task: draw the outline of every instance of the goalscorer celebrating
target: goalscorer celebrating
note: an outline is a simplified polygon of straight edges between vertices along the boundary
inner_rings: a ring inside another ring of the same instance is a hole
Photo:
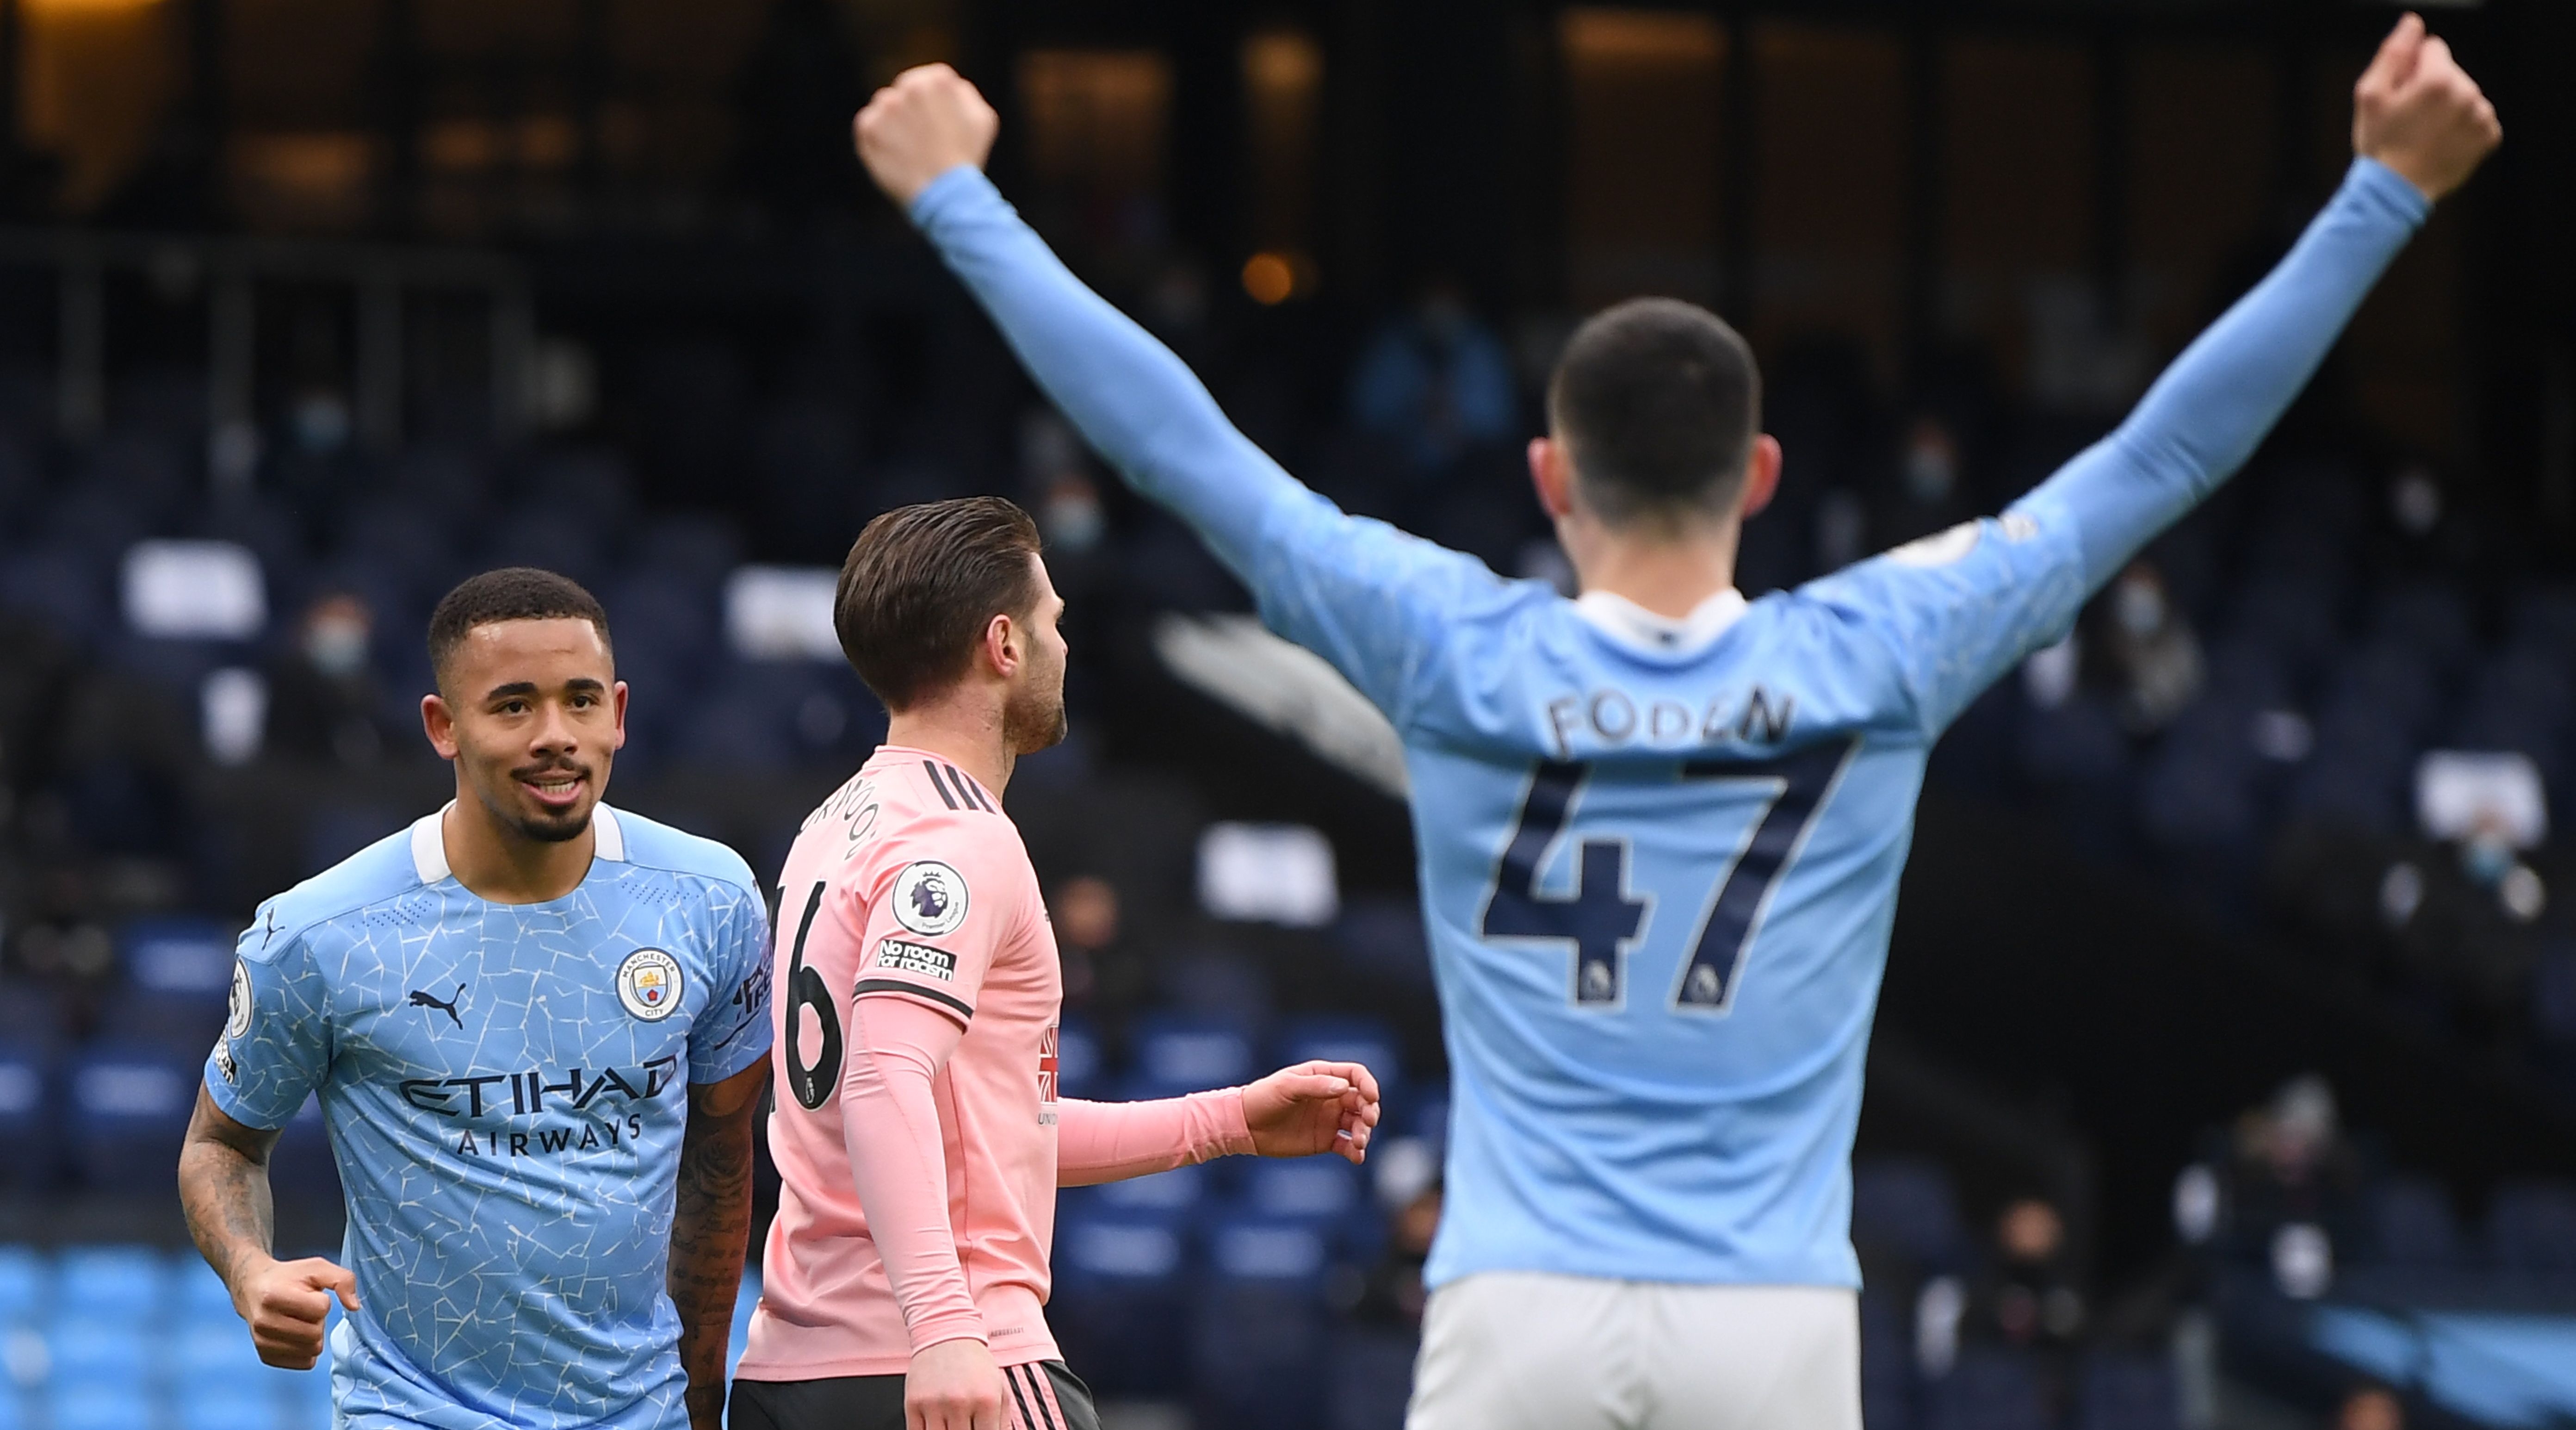
[[[1236,432],[1179,359],[1073,279],[980,172],[998,122],[970,85],[943,66],[907,71],[856,119],[859,155],[989,313],[1040,386],[1134,487],[1184,518],[1255,595],[1268,625],[1322,655],[1388,716],[1405,742],[1424,901],[1452,1058],[1453,1127],[1411,1430],[1582,1430],[1596,1426],[1859,1430],[1858,1344],[1848,1165],[1870,1026],[1926,756],[1944,728],[1988,685],[2067,630],[2090,594],[2246,460],[2435,200],[2464,181],[2500,138],[2495,113],[2443,44],[2407,15],[2356,86],[2353,167],[2291,254],[2176,361],[2123,424],[2004,512],[1758,601],[1734,589],[1736,537],[1782,480],[1784,453],[1760,428],[1759,379],[1743,341],[1717,317],[1683,303],[1641,299],[1594,316],[1570,340],[1549,385],[1549,433],[1529,445],[1530,476],[1583,588],[1577,601],[1332,507]]]

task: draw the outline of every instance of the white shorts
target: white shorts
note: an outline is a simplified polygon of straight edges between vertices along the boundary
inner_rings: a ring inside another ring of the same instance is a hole
[[[1406,1430],[1861,1430],[1857,1297],[1849,1290],[1823,1287],[1683,1285],[1513,1272],[1475,1274],[1440,1288],[1429,1300]]]

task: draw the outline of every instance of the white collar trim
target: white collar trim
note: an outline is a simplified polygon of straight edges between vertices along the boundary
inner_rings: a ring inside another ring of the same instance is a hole
[[[444,851],[443,836],[443,818],[454,804],[452,800],[439,810],[416,821],[411,830],[411,851],[416,873],[424,885],[435,884],[449,877],[452,871]],[[627,856],[621,823],[615,811],[603,802],[594,806],[592,825],[595,839],[594,859],[626,863]]]
[[[1660,655],[1686,655],[1707,647],[1743,616],[1749,604],[1740,591],[1730,586],[1707,597],[1686,616],[1678,619],[1657,614],[1618,594],[1599,590],[1585,592],[1574,601],[1578,614],[1604,634],[1629,646]]]

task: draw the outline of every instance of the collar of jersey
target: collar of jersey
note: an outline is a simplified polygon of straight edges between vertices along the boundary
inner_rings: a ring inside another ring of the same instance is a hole
[[[1687,615],[1678,619],[1657,614],[1618,594],[1599,590],[1585,592],[1573,602],[1579,615],[1607,637],[1641,652],[1665,657],[1693,655],[1710,645],[1744,614],[1749,604],[1740,591],[1730,586],[1707,597]]]
[[[442,824],[446,812],[455,806],[452,799],[447,805],[415,822],[411,830],[411,850],[416,873],[424,885],[433,885],[449,877],[452,872],[444,852]],[[603,802],[594,806],[592,825],[595,837],[594,860],[626,862],[622,825],[613,810]]]

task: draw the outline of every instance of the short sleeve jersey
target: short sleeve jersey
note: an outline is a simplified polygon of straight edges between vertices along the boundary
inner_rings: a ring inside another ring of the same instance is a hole
[[[847,1144],[841,1105],[845,1039],[857,998],[909,998],[960,1023],[964,1036],[933,1081],[952,1227],[964,1273],[997,1361],[1009,1366],[1058,1356],[1044,1319],[1057,1167],[1055,1057],[1062,988],[1056,945],[1023,843],[995,797],[953,765],[925,752],[888,746],[809,817],[787,860],[782,889],[771,1150],[784,1182],[765,1252],[763,1294],[740,1370],[749,1377],[780,1380],[903,1373],[912,1353],[903,1315],[859,1201],[850,1167],[870,1149]]]
[[[572,894],[542,903],[506,906],[473,895],[449,872],[436,813],[264,905],[240,943],[228,1023],[204,1070],[215,1105],[246,1126],[280,1128],[317,1092],[348,1204],[344,1263],[356,1273],[360,1307],[333,1330],[334,1399],[345,1426],[496,1430],[508,1426],[675,1430],[686,1425],[677,1315],[664,1286],[689,1083],[721,1082],[767,1054],[768,910],[744,862],[728,848],[601,805],[593,864]]]

